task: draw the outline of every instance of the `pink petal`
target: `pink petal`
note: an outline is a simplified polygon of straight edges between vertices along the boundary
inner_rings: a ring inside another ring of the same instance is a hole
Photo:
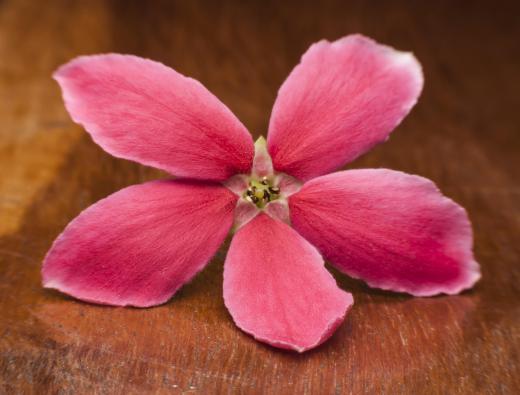
[[[254,152],[252,138],[246,129],[227,107],[197,81],[186,77],[160,63],[130,55],[109,54],[110,55],[82,56],[59,68],[54,76],[61,86],[66,106],[74,121],[83,125],[97,143],[112,155],[159,168],[181,177],[217,180],[224,180],[237,173],[248,173],[251,168]]]
[[[317,346],[330,337],[343,320],[353,301],[352,296],[338,288],[334,279],[324,267],[323,261],[318,251],[287,225],[275,220],[264,214],[260,214],[239,230],[233,238],[224,267],[224,295],[225,303],[235,322],[239,327],[259,340],[280,348],[292,349],[301,352]]]
[[[420,64],[412,54],[397,51],[360,35],[351,35],[331,43],[324,40],[312,45],[281,87],[273,109],[269,127],[268,146],[276,170],[306,180],[335,170],[366,152],[378,143],[385,141],[390,133],[401,121],[415,104],[423,87],[423,77]]]
[[[44,287],[56,289],[82,300],[97,303],[122,306],[127,305],[146,307],[166,302],[177,290],[205,266],[223,241],[232,224],[237,197],[223,186],[184,181],[165,180],[136,185],[121,190],[89,207],[70,223],[62,234],[56,239],[43,264],[42,272]]]
[[[384,169],[367,169],[340,172],[317,178],[305,184],[301,190],[289,199],[291,221],[296,230],[320,250],[328,260],[341,270],[353,277],[362,279],[373,287],[408,293],[419,296],[428,296],[442,293],[455,294],[473,286],[480,277],[479,265],[474,261],[472,250],[472,232],[470,222],[464,209],[443,195],[431,181],[421,177]]]

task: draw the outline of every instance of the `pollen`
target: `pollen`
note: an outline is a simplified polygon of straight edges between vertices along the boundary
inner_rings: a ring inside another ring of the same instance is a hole
[[[273,182],[268,177],[264,177],[260,180],[251,179],[248,184],[248,187],[244,194],[244,198],[249,201],[255,204],[259,208],[263,208],[270,202],[279,198],[280,194],[280,190],[279,187],[273,185]]]

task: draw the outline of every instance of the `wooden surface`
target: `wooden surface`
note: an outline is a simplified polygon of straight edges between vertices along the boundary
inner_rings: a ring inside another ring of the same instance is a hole
[[[520,394],[520,46],[519,8],[512,2],[343,2],[243,2],[95,1],[2,1],[0,10],[0,393],[55,394],[232,393],[259,394]],[[303,355],[279,351],[256,342],[235,327],[222,300],[222,266],[226,248],[222,249],[203,273],[164,306],[149,309],[113,308],[85,304],[40,287],[40,267],[42,258],[59,231],[83,208],[126,185],[165,176],[160,172],[105,155],[66,114],[57,85],[49,78],[53,69],[76,55],[111,51],[136,54],[159,60],[199,80],[224,101],[255,135],[265,132],[276,90],[310,43],[322,38],[333,39],[352,32],[361,32],[400,49],[414,51],[424,66],[426,86],[418,106],[387,142],[355,162],[353,167],[388,167],[432,178],[447,195],[466,206],[474,224],[476,257],[482,266],[483,278],[473,291],[454,297],[416,298],[376,291],[334,272],[341,287],[354,293],[356,303],[348,319],[325,345]]]

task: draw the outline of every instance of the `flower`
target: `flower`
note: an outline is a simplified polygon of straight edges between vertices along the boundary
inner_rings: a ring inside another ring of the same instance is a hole
[[[333,42],[321,41],[311,46],[279,90],[271,116],[267,138],[254,144],[251,136],[234,114],[202,85],[157,62],[133,56],[113,54],[78,57],[58,69],[54,76],[62,88],[65,104],[74,121],[84,126],[95,142],[112,155],[159,168],[178,177],[127,187],[90,206],[68,225],[47,254],[42,269],[43,284],[85,301],[118,306],[148,307],[164,303],[209,262],[231,229],[234,233],[224,265],[224,301],[237,326],[261,341],[277,347],[305,351],[322,343],[338,328],[354,301],[350,294],[338,288],[334,279],[325,268],[322,256],[339,270],[374,287],[417,295],[454,294],[473,286],[480,276],[479,267],[473,258],[471,225],[463,208],[441,194],[434,184],[425,178],[385,169],[367,169],[333,172],[386,139],[415,104],[424,84],[421,66],[412,54],[397,51],[360,35],[351,35]]]

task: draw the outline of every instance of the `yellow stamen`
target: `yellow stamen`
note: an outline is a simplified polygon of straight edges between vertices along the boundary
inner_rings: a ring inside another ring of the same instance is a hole
[[[263,208],[270,202],[279,198],[280,192],[279,187],[273,185],[272,181],[268,177],[264,177],[260,180],[252,179],[249,182],[249,188],[245,192],[243,196],[245,199],[255,204],[259,208]]]

